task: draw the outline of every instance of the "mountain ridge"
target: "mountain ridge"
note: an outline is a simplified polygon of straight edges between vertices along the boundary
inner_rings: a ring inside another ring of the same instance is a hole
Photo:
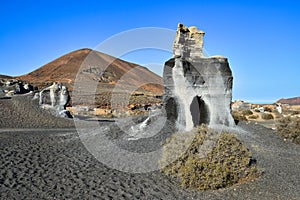
[[[17,79],[27,81],[40,88],[55,81],[60,82],[65,84],[69,87],[72,92],[73,88],[73,85],[75,81],[77,73],[83,73],[78,70],[84,70],[90,78],[101,83],[111,84],[113,85],[126,73],[136,67],[141,72],[139,75],[152,78],[154,83],[158,83],[158,85],[149,84],[148,89],[146,90],[162,93],[162,78],[156,74],[151,71],[147,68],[134,63],[125,61],[121,59],[116,58],[110,55],[87,48],[83,48],[78,50],[73,51],[51,61],[35,70],[24,75],[12,77]],[[138,85],[132,79],[133,84]]]
[[[9,79],[14,79],[31,84],[35,88],[39,91],[53,84],[53,82],[59,82],[68,87],[71,97],[71,101],[73,98],[73,91],[80,92],[79,105],[86,105],[99,108],[107,108],[111,106],[112,98],[116,98],[115,94],[129,94],[131,97],[129,105],[133,105],[138,107],[144,105],[151,105],[161,103],[161,97],[163,93],[163,82],[162,77],[154,73],[147,68],[131,62],[116,58],[110,55],[87,48],[82,48],[63,55],[36,69],[26,74],[19,76],[8,76],[2,75],[3,82]],[[91,104],[87,102],[87,98],[92,98],[94,95],[95,101]],[[96,88],[93,92],[91,88]],[[69,105],[73,105],[74,101]]]
[[[290,98],[282,98],[277,101],[277,103],[287,104],[292,105],[300,105],[300,97],[294,97]]]

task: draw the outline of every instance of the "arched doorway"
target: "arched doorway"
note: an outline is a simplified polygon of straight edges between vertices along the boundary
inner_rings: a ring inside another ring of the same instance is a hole
[[[209,124],[209,111],[207,106],[201,97],[197,96],[195,96],[192,101],[191,105],[190,106],[190,111],[191,113],[194,126],[195,127],[201,124]]]

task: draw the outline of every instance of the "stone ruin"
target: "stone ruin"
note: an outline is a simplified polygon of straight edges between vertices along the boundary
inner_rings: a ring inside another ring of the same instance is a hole
[[[216,125],[234,126],[234,121],[231,115],[231,110],[230,106],[232,98],[232,89],[233,79],[231,70],[227,58],[220,56],[204,57],[203,52],[203,42],[204,32],[199,30],[194,26],[189,28],[179,23],[173,47],[173,51],[174,57],[167,61],[165,64],[163,76],[164,82],[164,96],[163,100],[168,120],[175,124],[179,130],[184,130],[189,131],[194,127],[203,123],[211,126]]]
[[[68,110],[66,110],[66,106],[70,100],[70,96],[68,90],[68,88],[60,83],[54,82],[52,85],[40,91],[38,95],[34,98],[39,98],[39,105],[43,108],[54,112],[57,116],[72,118],[72,116]]]

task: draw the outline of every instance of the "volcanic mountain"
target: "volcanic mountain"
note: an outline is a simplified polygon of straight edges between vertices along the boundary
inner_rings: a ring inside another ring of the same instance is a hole
[[[67,86],[71,92],[77,88],[74,88],[74,83],[78,85],[78,81],[82,85],[84,85],[82,90],[86,91],[92,86],[96,86],[96,89],[93,94],[90,92],[84,94],[87,95],[95,95],[98,107],[99,106],[107,105],[110,101],[112,92],[116,87],[123,92],[127,90],[134,94],[145,96],[157,97],[162,95],[163,89],[162,78],[144,67],[114,57],[100,52],[89,49],[80,49],[62,56],[28,74],[17,77],[14,77],[20,80],[26,81],[39,88],[39,90],[52,84],[52,82],[60,82]],[[133,87],[135,91],[131,91]]]
[[[287,104],[292,105],[300,105],[300,97],[296,97],[292,98],[283,99],[285,98],[283,98],[277,101],[277,103]]]
[[[79,73],[86,72],[87,76],[92,79],[99,82],[104,83],[114,84],[126,73],[135,67],[142,77],[146,79],[150,76],[158,85],[150,85],[153,87],[148,87],[149,91],[156,92],[162,92],[162,86],[158,84],[162,83],[162,78],[150,71],[146,68],[133,63],[128,62],[111,56],[100,52],[94,51],[90,49],[80,49],[64,55],[57,59],[33,71],[28,74],[17,77],[16,78],[27,81],[33,84],[38,84],[51,83],[55,81],[60,82],[67,84],[72,87],[72,85],[75,81],[76,75]],[[137,82],[132,84],[138,84]]]

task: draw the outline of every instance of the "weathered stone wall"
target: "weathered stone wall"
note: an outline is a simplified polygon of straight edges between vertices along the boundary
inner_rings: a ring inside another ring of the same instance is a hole
[[[179,24],[176,37],[173,48],[174,57],[165,63],[163,79],[165,88],[164,99],[164,106],[169,120],[177,125],[179,129],[189,130],[202,123],[213,125],[223,124],[226,125],[233,125],[234,122],[231,116],[230,106],[232,97],[232,73],[227,58],[221,57],[214,57],[204,58],[202,52],[204,31],[199,31],[196,27],[192,27],[192,31],[183,25]]]

